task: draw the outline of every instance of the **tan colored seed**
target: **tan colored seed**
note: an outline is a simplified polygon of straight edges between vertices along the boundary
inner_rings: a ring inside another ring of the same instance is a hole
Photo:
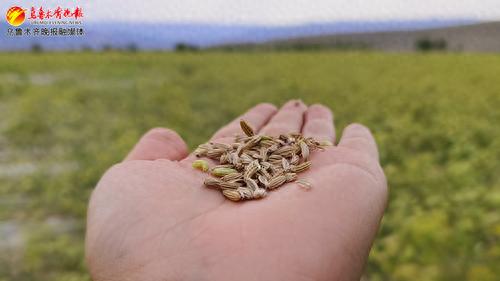
[[[223,153],[220,157],[219,162],[222,164],[231,163],[231,157],[229,153]]]
[[[237,189],[237,190],[239,194],[241,199],[252,199],[253,197],[253,191],[250,189],[245,187],[241,187]]]
[[[233,181],[221,181],[219,184],[220,187],[226,189],[236,189],[242,186],[241,185],[241,184],[237,182]]]
[[[265,186],[269,185],[268,184],[268,180],[267,177],[263,175],[259,175],[258,178],[259,182],[263,184]]]
[[[260,169],[264,170],[268,170],[272,165],[268,162],[264,162],[266,161],[260,163],[260,164],[262,168]]]
[[[286,158],[282,158],[282,166],[285,171],[288,171],[290,169],[290,165],[287,159]]]
[[[225,197],[232,201],[239,201],[241,200],[241,196],[239,192],[236,190],[228,189],[224,189],[222,192]]]
[[[240,126],[243,132],[249,137],[254,135],[254,132],[250,125],[247,122],[242,119],[241,121],[240,119]]]
[[[295,150],[293,146],[287,145],[288,146],[283,146],[279,148],[275,151],[272,153],[275,155],[280,155],[278,156],[286,157],[286,155],[291,155],[294,151]],[[270,160],[271,158],[273,156],[270,156]]]
[[[286,176],[284,175],[274,176],[270,181],[269,179],[269,183],[267,187],[267,188],[272,190],[280,186],[286,182]]]
[[[245,180],[246,185],[247,183],[247,187],[251,189],[251,190],[255,190],[259,188],[257,182],[255,180],[248,178],[246,179]]]
[[[297,174],[295,173],[286,173],[285,176],[286,176],[286,180],[287,182],[291,182],[297,180]]]
[[[221,165],[216,165],[211,168],[211,170],[212,170],[220,168],[233,168],[233,165],[231,164],[219,164]]]
[[[204,180],[204,184],[207,186],[219,186],[220,182],[220,180],[215,178],[209,177]]]
[[[221,149],[225,151],[230,150],[232,146],[228,144],[220,143],[212,143],[212,147],[215,149]]]
[[[259,188],[253,191],[253,198],[255,199],[259,199],[265,197],[267,195],[267,191],[266,190],[262,188]]]
[[[293,154],[291,158],[290,163],[292,165],[296,165],[300,162],[300,158],[297,154]]]
[[[269,156],[269,161],[281,161],[282,158],[284,158],[280,155],[276,154],[273,154]]]
[[[240,173],[231,173],[226,175],[221,178],[222,181],[231,181],[240,179],[244,176]]]
[[[292,166],[290,170],[295,173],[300,173],[310,168],[311,164],[311,161],[306,161],[296,166]]]
[[[225,151],[224,149],[209,149],[206,154],[206,156],[212,159],[217,159],[217,161],[220,157]]]
[[[264,146],[265,147],[270,147],[274,145],[275,143],[275,141],[268,139],[265,139],[261,140],[260,144]]]
[[[237,135],[235,138],[235,142],[240,143],[248,141],[250,138],[249,136],[243,135]]]
[[[260,165],[259,165],[257,160],[255,160],[247,166],[244,174],[244,178],[250,178],[260,169]]]
[[[241,149],[249,149],[253,147],[259,143],[262,137],[263,136],[258,135],[254,135],[247,143],[245,143]],[[241,150],[238,154],[239,155],[241,154]]]
[[[242,155],[240,157],[242,163],[246,165],[250,164],[253,160],[252,157],[251,157],[247,154],[246,153],[242,153]]]
[[[309,148],[307,144],[303,141],[302,140],[299,144],[302,157],[306,160],[310,159],[309,158]]]

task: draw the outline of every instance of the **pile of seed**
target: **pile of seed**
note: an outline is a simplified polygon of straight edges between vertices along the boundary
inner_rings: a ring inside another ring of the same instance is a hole
[[[233,144],[227,144],[210,142],[200,145],[194,152],[197,157],[206,157],[218,161],[219,165],[210,168],[207,162],[203,160],[197,160],[193,162],[193,167],[211,173],[212,177],[206,178],[204,182],[205,186],[219,188],[226,198],[235,201],[250,199],[259,199],[267,196],[267,191],[275,189],[288,182],[294,182],[309,189],[311,184],[304,180],[298,180],[297,174],[309,169],[312,164],[309,160],[310,152],[332,145],[329,141],[318,141],[312,138],[303,136],[299,133],[292,133],[275,137],[266,135],[256,135],[253,129],[242,119],[240,125],[244,135],[237,135]]]

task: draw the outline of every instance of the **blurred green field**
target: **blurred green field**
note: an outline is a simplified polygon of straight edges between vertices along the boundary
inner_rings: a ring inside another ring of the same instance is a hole
[[[207,139],[217,128],[258,102],[282,103],[290,98],[301,98],[308,103],[322,102],[334,109],[338,135],[349,122],[362,122],[373,130],[380,148],[381,158],[390,186],[390,202],[366,269],[365,280],[499,280],[500,270],[500,55],[342,53],[338,52],[262,53],[109,53],[0,54],[0,237],[0,280],[88,280],[83,259],[83,244],[86,205],[90,192],[106,168],[122,159],[142,133],[155,126],[169,127],[178,131],[192,148]]]

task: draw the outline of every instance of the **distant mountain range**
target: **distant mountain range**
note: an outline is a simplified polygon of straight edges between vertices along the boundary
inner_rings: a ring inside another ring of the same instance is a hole
[[[420,30],[369,32],[342,34],[319,35],[315,36],[294,37],[285,39],[271,40],[261,44],[248,44],[226,45],[221,46],[221,48],[272,49],[333,49],[337,48],[342,49],[370,49],[394,52],[403,52],[419,50],[423,51],[428,50],[441,50],[465,52],[500,52],[500,22],[486,22],[484,23],[465,24],[457,26],[432,28]]]
[[[446,27],[473,23],[475,21],[464,19],[448,20],[391,21],[317,23],[292,26],[227,25],[206,24],[160,23],[122,23],[118,22],[84,23],[83,27],[85,32],[85,36],[57,37],[59,36],[48,37],[8,36],[7,31],[10,26],[5,22],[0,24],[0,50],[29,50],[35,44],[45,49],[64,50],[72,50],[85,48],[100,49],[105,47],[112,48],[126,48],[132,46],[141,49],[172,49],[178,42],[197,46],[202,48],[227,44],[256,43],[302,37],[310,37],[343,34],[404,31]],[[23,28],[35,28],[27,24],[23,24]]]

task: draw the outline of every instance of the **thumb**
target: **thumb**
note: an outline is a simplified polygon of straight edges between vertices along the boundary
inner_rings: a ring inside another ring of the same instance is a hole
[[[176,132],[172,130],[164,128],[153,128],[143,135],[139,141],[130,152],[125,159],[125,161],[134,160],[153,160],[160,159],[179,160],[185,158],[188,154],[188,148],[186,144]]]

